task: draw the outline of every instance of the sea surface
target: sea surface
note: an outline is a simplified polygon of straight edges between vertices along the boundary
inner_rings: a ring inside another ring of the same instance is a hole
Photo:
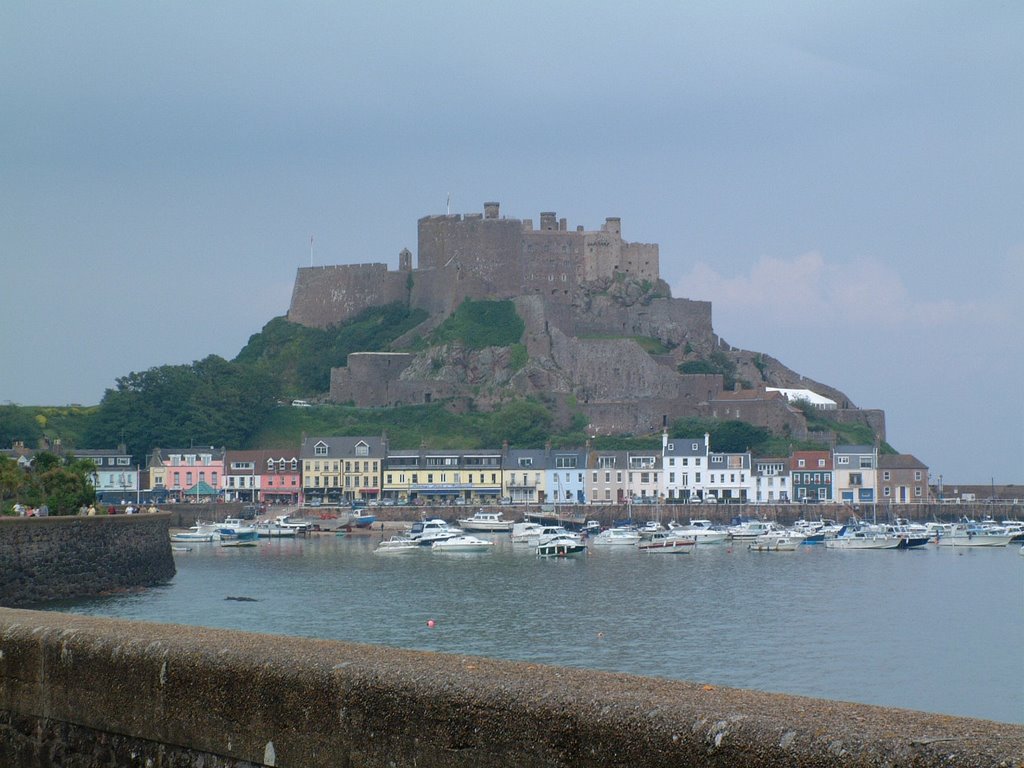
[[[840,551],[807,545],[792,553],[752,553],[739,544],[699,547],[690,554],[646,555],[629,548],[593,548],[585,559],[538,559],[530,548],[495,534],[496,549],[484,554],[440,554],[427,549],[409,554],[374,555],[380,535],[342,536],[320,534],[292,541],[263,541],[258,548],[223,548],[216,544],[192,544],[189,552],[175,552],[177,575],[170,584],[138,593],[45,606],[72,613],[296,635],[639,674],[1020,723],[1024,723],[1024,561],[1018,544],[1003,548],[935,548],[907,551]]]

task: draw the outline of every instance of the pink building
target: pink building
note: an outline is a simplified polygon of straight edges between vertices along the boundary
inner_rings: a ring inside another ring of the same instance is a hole
[[[226,501],[243,501],[253,503],[284,504],[299,504],[301,488],[300,465],[297,449],[261,449],[248,451],[234,450],[227,451],[221,488]]]

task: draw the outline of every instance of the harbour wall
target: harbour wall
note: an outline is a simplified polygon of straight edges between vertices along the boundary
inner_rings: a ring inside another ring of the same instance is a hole
[[[149,514],[60,517],[0,517],[0,606],[24,606],[47,601],[84,597],[165,583],[176,574],[169,539],[169,514]]]
[[[83,768],[97,765],[182,767],[301,766],[457,768],[591,766],[791,766],[841,768],[848,766],[1024,766],[1024,726],[626,675],[310,639],[0,608],[0,764],[14,768]]]

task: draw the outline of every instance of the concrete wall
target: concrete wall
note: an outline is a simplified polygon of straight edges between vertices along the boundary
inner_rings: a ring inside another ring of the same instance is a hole
[[[0,609],[0,763],[11,768],[110,766],[349,766],[354,767],[513,766],[805,766],[1018,766],[1024,762],[1024,727],[983,721],[641,677],[315,640],[7,609]]]
[[[166,582],[174,576],[175,570],[169,539],[169,514],[145,514],[84,517],[0,518],[0,605],[17,606],[47,601],[97,595],[107,592],[154,585]]]

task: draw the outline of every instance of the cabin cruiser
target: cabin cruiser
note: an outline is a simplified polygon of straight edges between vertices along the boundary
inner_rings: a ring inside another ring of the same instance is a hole
[[[199,522],[186,531],[182,531],[171,534],[171,541],[178,542],[206,542],[221,541],[222,535],[215,524]]]
[[[710,520],[696,519],[691,519],[687,525],[678,524],[673,521],[669,523],[669,530],[673,532],[695,540],[697,544],[716,544],[723,543],[728,540],[729,536],[728,532],[714,527]]]
[[[833,538],[843,527],[834,520],[830,519],[821,518],[817,520],[808,521],[801,519],[794,522],[792,528],[805,536],[804,543],[809,544],[821,543],[828,538]]]
[[[777,524],[769,521],[759,520],[741,520],[727,529],[728,534],[731,539],[735,541],[753,541],[759,536],[766,534],[772,531],[781,529]]]
[[[776,529],[761,535],[748,544],[748,548],[752,551],[794,551],[804,543],[806,537],[801,532],[785,529]]]
[[[415,541],[422,546],[430,546],[436,541],[440,541],[462,535],[464,530],[449,525],[445,520],[437,518],[414,522],[408,533],[409,538]]]
[[[827,548],[834,549],[896,549],[901,548],[901,539],[897,536],[867,527],[844,526],[836,537],[830,539],[826,539],[824,543]]]
[[[512,543],[536,543],[544,526],[540,523],[529,521],[526,522],[514,523],[512,529]]]
[[[557,538],[566,538],[576,542],[582,543],[582,538],[578,533],[572,532],[559,525],[543,525],[538,537],[538,543],[542,544],[550,540]]]
[[[640,551],[647,554],[655,554],[659,553],[672,554],[690,553],[697,544],[695,539],[670,530],[671,531],[660,531],[653,533],[650,539],[641,540],[637,545]]]
[[[585,555],[587,550],[586,546],[580,539],[569,536],[552,536],[537,544],[536,552],[539,557],[568,557],[572,556]]]
[[[381,541],[375,549],[373,554],[395,554],[413,552],[421,550],[420,544],[406,536],[392,536],[391,538]]]
[[[985,526],[972,522],[953,524],[947,528],[937,527],[937,536],[936,545],[941,546],[1007,546],[1014,537],[1013,533],[996,526]]]
[[[513,521],[504,519],[500,513],[486,511],[481,509],[475,513],[472,517],[459,519],[457,521],[460,527],[464,530],[468,531],[491,532],[510,532],[513,528]]]
[[[641,540],[641,536],[640,532],[633,528],[625,527],[615,527],[604,530],[592,538],[592,543],[596,546],[636,546]]]
[[[470,535],[458,535],[453,537],[441,540],[434,541],[430,548],[434,551],[449,552],[484,552],[491,551],[495,545],[493,541],[486,540]]]

